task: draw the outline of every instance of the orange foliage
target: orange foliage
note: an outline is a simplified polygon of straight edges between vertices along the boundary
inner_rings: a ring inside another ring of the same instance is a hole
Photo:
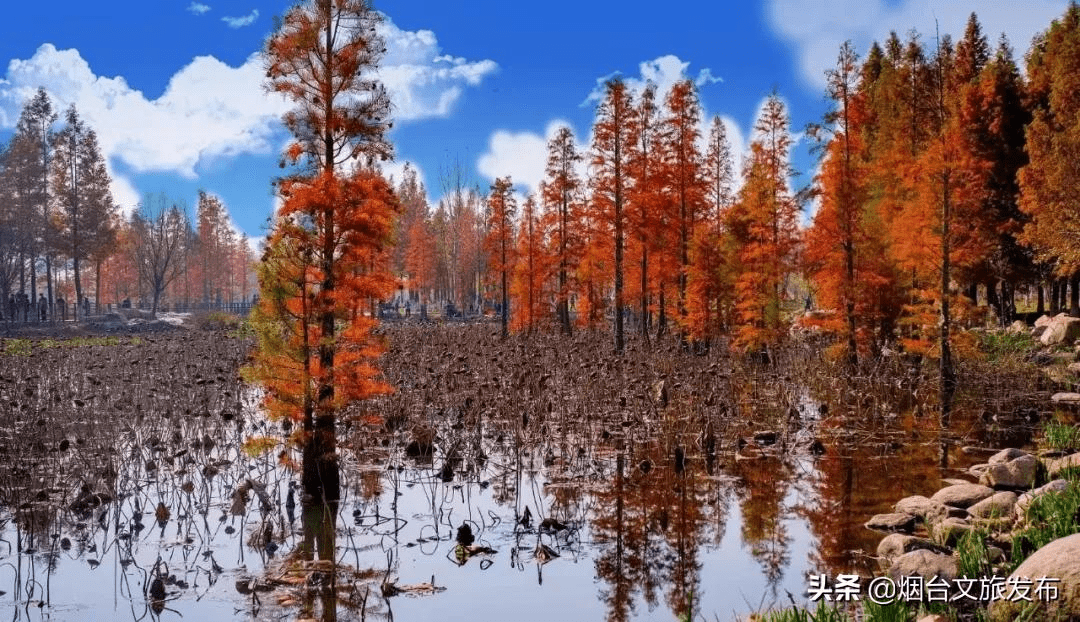
[[[756,137],[751,146],[751,156],[744,174],[745,182],[734,210],[745,229],[745,242],[739,250],[740,271],[736,280],[737,305],[736,312],[741,322],[734,345],[745,350],[758,350],[778,341],[781,335],[781,305],[784,298],[783,285],[793,266],[793,257],[797,241],[796,225],[798,206],[787,185],[791,172],[788,156],[792,141],[788,128],[788,117],[783,104],[775,94],[769,97],[755,126]]]
[[[252,366],[253,375],[266,387],[265,405],[272,416],[303,420],[316,409],[333,411],[350,402],[390,391],[372,363],[382,350],[369,334],[377,320],[362,313],[368,299],[384,297],[393,287],[393,278],[385,271],[371,268],[383,264],[397,202],[391,189],[381,176],[363,170],[345,179],[325,172],[312,181],[292,180],[282,184],[283,203],[260,269],[261,299],[253,318],[262,338]],[[333,385],[332,401],[316,404],[316,387]],[[345,328],[328,334],[324,328],[327,315]],[[328,366],[320,348],[333,345],[333,356]],[[333,290],[324,286],[330,280]]]
[[[1063,17],[1053,23],[1029,56],[1028,65],[1032,95],[1035,101],[1034,118],[1027,130],[1027,149],[1031,162],[1020,171],[1021,207],[1031,220],[1023,229],[1023,241],[1034,249],[1039,260],[1056,264],[1058,274],[1064,276],[1080,272],[1080,217],[1080,198],[1076,190],[1080,185],[1080,169],[1076,166],[1080,158],[1080,104],[1076,95],[1080,86],[1077,77],[1080,72],[1080,6],[1072,2]]]
[[[666,218],[671,228],[671,244],[661,256],[666,274],[672,275],[677,284],[678,302],[678,320],[682,330],[687,330],[690,324],[687,307],[687,283],[690,261],[690,249],[696,228],[706,213],[705,190],[701,154],[697,146],[701,111],[693,81],[683,80],[673,85],[665,100],[666,114],[663,121],[662,160],[662,179],[667,191],[663,206]]]
[[[593,131],[591,170],[592,200],[589,204],[589,233],[586,238],[587,248],[582,272],[588,280],[582,279],[585,295],[587,324],[593,325],[605,297],[605,281],[599,280],[606,269],[610,269],[613,279],[614,342],[616,352],[623,351],[624,266],[626,222],[625,204],[629,179],[628,151],[634,142],[630,120],[632,113],[632,103],[629,91],[621,80],[611,79],[605,85],[605,97],[598,106]]]
[[[557,264],[557,255],[550,254],[547,247],[544,219],[537,211],[535,198],[531,194],[524,202],[517,239],[516,258],[511,286],[511,298],[514,311],[511,322],[511,328],[517,331],[531,332],[550,317],[550,299],[551,289],[547,284],[546,276],[551,272],[551,266]]]
[[[830,94],[838,107],[826,117],[833,135],[826,147],[825,158],[817,182],[820,205],[806,237],[805,260],[809,272],[818,288],[818,300],[821,305],[838,312],[815,322],[819,326],[846,335],[846,355],[849,362],[856,362],[858,350],[879,346],[889,335],[874,332],[876,328],[893,320],[899,309],[895,296],[894,270],[887,256],[887,240],[879,217],[869,203],[867,150],[864,138],[865,127],[869,123],[865,91],[857,90],[856,55],[848,43],[842,47],[836,70],[829,75]]]
[[[551,248],[552,266],[557,279],[556,298],[556,308],[561,329],[566,335],[571,332],[570,313],[570,298],[575,270],[581,259],[580,223],[582,216],[582,207],[580,196],[582,183],[575,169],[582,158],[576,149],[572,131],[567,127],[562,127],[548,144],[548,157],[544,180],[541,184],[542,201],[548,208],[542,217],[542,225],[552,232]]]

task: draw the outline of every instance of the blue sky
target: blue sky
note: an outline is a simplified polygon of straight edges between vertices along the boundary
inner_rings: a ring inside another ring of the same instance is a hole
[[[833,64],[841,41],[852,39],[860,52],[895,29],[902,35],[915,27],[931,45],[936,18],[942,33],[960,34],[969,12],[976,10],[991,41],[1006,31],[1020,58],[1033,36],[1065,11],[1066,0],[1031,0],[1021,4],[997,0],[762,0],[734,3],[674,0],[663,2],[560,0],[523,4],[484,0],[449,2],[381,0],[374,6],[388,17],[383,29],[389,50],[379,74],[394,98],[397,160],[387,170],[396,172],[408,161],[420,170],[433,201],[442,194],[442,172],[458,162],[469,181],[486,188],[494,177],[509,174],[525,192],[542,178],[545,140],[561,122],[571,125],[581,145],[587,142],[595,109],[591,97],[602,79],[618,72],[634,85],[649,77],[664,86],[684,76],[697,80],[706,116],[722,115],[737,151],[745,148],[759,105],[774,88],[787,101],[794,131],[825,113],[824,72]],[[263,69],[259,54],[274,19],[290,6],[290,2],[250,0],[93,1],[20,2],[9,10],[0,47],[0,137],[8,137],[26,98],[43,85],[61,111],[73,102],[98,134],[113,174],[115,199],[127,210],[145,194],[162,192],[193,207],[199,188],[222,196],[240,230],[258,238],[274,205],[269,182],[278,172],[278,154],[288,139],[278,120],[286,105],[262,92]],[[807,182],[817,164],[800,142],[793,161]]]

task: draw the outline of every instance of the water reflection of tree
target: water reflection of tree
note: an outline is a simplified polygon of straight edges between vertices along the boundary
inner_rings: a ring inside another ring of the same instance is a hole
[[[775,457],[767,456],[759,459],[734,461],[733,472],[739,478],[736,494],[739,500],[742,516],[741,536],[743,544],[749,547],[752,556],[761,566],[771,591],[775,595],[789,561],[791,539],[784,524],[786,511],[784,501],[791,484],[792,472],[788,464]]]
[[[869,552],[874,551],[881,535],[865,528],[863,524],[875,514],[889,512],[897,500],[910,495],[928,495],[937,490],[942,474],[938,466],[938,434],[935,418],[919,418],[912,413],[892,418],[872,418],[835,416],[822,420],[818,432],[825,440],[825,454],[819,459],[807,482],[812,492],[798,509],[799,514],[806,517],[811,532],[817,540],[817,546],[811,548],[810,563],[820,572],[831,574],[854,572],[866,575],[878,570]],[[905,473],[905,478],[897,479],[895,473]]]
[[[659,587],[669,586],[664,599],[676,618],[693,617],[696,612],[692,609],[701,596],[699,551],[706,541],[714,541],[713,534],[723,531],[727,513],[725,504],[716,502],[723,498],[711,490],[714,481],[705,477],[700,464],[690,460],[681,474],[673,468],[669,452],[654,446],[632,458],[618,457],[616,469],[609,482],[596,493],[592,523],[593,535],[603,547],[596,561],[597,574],[607,585],[600,593],[608,608],[608,621],[622,621],[632,618],[638,596],[651,609],[657,605]]]

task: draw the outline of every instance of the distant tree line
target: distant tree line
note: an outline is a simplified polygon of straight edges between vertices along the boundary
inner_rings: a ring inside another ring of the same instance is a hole
[[[973,13],[959,42],[944,34],[928,45],[913,31],[904,42],[895,33],[860,57],[845,43],[827,81],[832,108],[823,121],[807,128],[822,152],[821,171],[809,188],[794,189],[790,153],[794,139],[784,101],[774,92],[759,112],[747,154],[734,154],[718,116],[705,126],[694,82],[683,80],[662,94],[651,84],[635,94],[618,78],[606,82],[587,148],[579,147],[570,128],[562,128],[549,142],[546,175],[537,192],[517,206],[510,178],[497,179],[486,196],[453,182],[433,211],[413,170],[407,170],[397,189],[403,206],[391,268],[428,298],[470,306],[509,307],[509,328],[528,331],[547,327],[564,331],[610,323],[616,349],[622,349],[626,321],[646,339],[673,329],[687,343],[706,344],[722,335],[738,350],[757,351],[780,340],[799,311],[812,306],[827,310],[805,321],[840,336],[839,347],[852,363],[894,341],[909,351],[949,358],[950,326],[974,318],[979,304],[1005,323],[1015,315],[1017,291],[1037,291],[1037,311],[1080,313],[1080,179],[1075,165],[1080,148],[1080,115],[1075,76],[1080,74],[1080,8],[1072,2],[1065,14],[1035,39],[1022,76],[1005,36],[992,48]],[[817,208],[810,225],[801,224],[800,211],[812,202]],[[735,157],[742,157],[741,184],[735,179]],[[509,305],[499,304],[506,289]]]
[[[40,89],[23,107],[14,135],[6,145],[0,146],[0,297],[25,296],[36,306],[44,295],[50,313],[61,316],[53,306],[61,299],[78,314],[88,307],[71,304],[86,299],[98,304],[128,302],[149,304],[155,311],[161,299],[187,303],[244,300],[254,291],[253,256],[245,236],[231,228],[227,211],[219,198],[201,191],[194,224],[182,206],[163,197],[148,197],[128,218],[123,216],[110,191],[111,180],[94,130],[81,118],[74,104],[65,111],[62,124],[45,89]]]

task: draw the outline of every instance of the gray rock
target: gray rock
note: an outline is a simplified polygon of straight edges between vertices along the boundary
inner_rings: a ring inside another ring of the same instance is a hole
[[[1006,580],[1028,579],[1037,585],[1040,577],[1049,577],[1061,580],[1050,584],[1057,587],[1058,598],[1052,600],[1033,598],[1033,602],[1038,608],[1031,620],[1080,620],[1080,534],[1075,534],[1051,542],[1038,550],[1025,560]],[[995,622],[1011,621],[1017,619],[1022,606],[1033,606],[1024,602],[1011,602],[1007,591],[1006,599],[995,601],[989,609],[990,619]]]
[[[882,539],[877,548],[877,555],[890,561],[906,553],[917,550],[927,550],[938,553],[947,554],[951,552],[946,548],[936,544],[930,540],[906,534],[892,533]]]
[[[1080,393],[1070,392],[1060,392],[1052,395],[1051,400],[1053,403],[1060,404],[1080,404]]]
[[[947,581],[955,579],[958,573],[957,560],[952,556],[925,550],[916,550],[897,557],[889,570],[889,574],[895,581],[904,576],[921,576],[928,579],[936,576]]]
[[[1026,511],[1035,498],[1046,494],[1062,492],[1068,488],[1069,482],[1064,479],[1056,479],[1038,488],[1020,495],[1014,507],[1014,511],[1018,519],[1024,519]]]
[[[930,499],[941,504],[961,508],[966,508],[994,494],[993,489],[983,485],[970,484],[958,484],[945,487],[933,495]]]
[[[1008,491],[1004,491],[995,494],[969,507],[968,511],[971,516],[977,518],[1008,517],[1013,517],[1013,509],[1019,496],[1014,492]]]
[[[902,513],[877,514],[864,524],[865,527],[876,530],[891,531],[910,532],[914,530],[916,518],[913,514]]]
[[[965,454],[985,459],[1000,452],[998,449],[985,447],[973,446],[963,446],[960,451]]]
[[[1046,327],[1045,331],[1038,337],[1042,344],[1047,346],[1062,343],[1069,345],[1073,344],[1080,336],[1080,318],[1073,318],[1063,313],[1054,317]]]
[[[1080,453],[1075,453],[1064,457],[1054,459],[1046,460],[1045,464],[1047,472],[1049,478],[1055,478],[1066,469],[1073,468],[1080,468]]]
[[[1028,326],[1024,321],[1020,320],[1016,320],[1011,323],[1009,327],[1007,327],[1006,332],[1012,334],[1022,334],[1028,332]]]
[[[955,545],[966,533],[970,532],[972,528],[968,521],[961,518],[949,517],[930,524],[928,527],[932,540],[941,545],[950,547]]]
[[[1039,461],[1033,456],[1026,453],[1005,463],[991,464],[985,473],[980,477],[980,483],[995,488],[1028,489],[1034,485]]]
[[[1034,339],[1039,339],[1045,333],[1047,329],[1047,325],[1043,325],[1041,326],[1035,326],[1031,331],[1031,337]]]
[[[968,468],[968,473],[976,477],[981,477],[988,469],[990,465],[985,463],[981,464],[975,464]]]
[[[945,507],[940,503],[920,495],[915,495],[899,500],[894,507],[895,512],[910,514],[915,516],[925,521],[945,516],[947,512]]]
[[[1027,455],[1029,455],[1028,452],[1013,448],[1009,448],[1000,451],[990,457],[987,461],[990,465],[1006,463],[1017,458]]]

